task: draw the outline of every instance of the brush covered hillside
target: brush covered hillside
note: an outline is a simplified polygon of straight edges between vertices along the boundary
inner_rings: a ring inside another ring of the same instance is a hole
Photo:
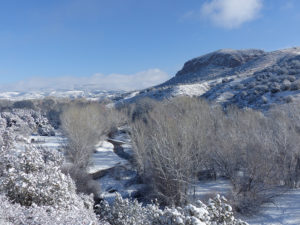
[[[242,107],[262,108],[266,108],[275,103],[284,103],[292,101],[300,96],[300,47],[268,52],[254,49],[242,50],[222,49],[193,59],[186,62],[181,70],[171,79],[160,85],[137,92],[130,93],[125,97],[125,101],[133,101],[142,97],[148,97],[158,99],[167,98],[180,95],[197,96],[202,96],[208,99],[227,104],[236,104]]]

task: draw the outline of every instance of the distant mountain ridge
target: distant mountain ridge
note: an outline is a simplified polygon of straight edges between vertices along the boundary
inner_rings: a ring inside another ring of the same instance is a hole
[[[0,99],[13,100],[13,101],[24,100],[28,100],[39,99],[47,97],[68,98],[74,99],[79,98],[85,98],[91,100],[100,100],[106,98],[110,98],[112,99],[117,97],[124,93],[124,91],[110,91],[96,90],[98,89],[92,90],[86,90],[78,88],[79,89],[71,89],[73,90],[65,89],[49,90],[41,91],[43,90],[31,91],[14,91],[0,92]]]

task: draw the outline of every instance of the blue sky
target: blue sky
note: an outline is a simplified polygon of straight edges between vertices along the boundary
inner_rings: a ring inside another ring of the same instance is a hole
[[[25,0],[0,0],[0,82],[2,86],[11,83],[18,83],[17,87],[55,85],[58,81],[62,86],[69,83],[100,82],[99,87],[110,89],[128,89],[141,88],[159,83],[174,75],[182,66],[184,62],[194,57],[222,48],[260,48],[268,51],[300,45],[300,0],[294,0],[154,0]]]

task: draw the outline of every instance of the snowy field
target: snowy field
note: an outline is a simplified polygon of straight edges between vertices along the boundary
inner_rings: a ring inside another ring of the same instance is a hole
[[[276,198],[274,204],[269,204],[264,207],[261,213],[249,219],[245,218],[245,219],[249,224],[258,225],[300,225],[300,189],[294,190],[289,191],[281,196]]]

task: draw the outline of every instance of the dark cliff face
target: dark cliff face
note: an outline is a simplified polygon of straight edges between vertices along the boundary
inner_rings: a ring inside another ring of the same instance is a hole
[[[226,50],[221,50],[196,58],[193,59],[186,62],[183,67],[176,75],[177,76],[186,75],[184,74],[200,72],[205,69],[205,67],[211,66],[225,68],[234,68],[240,66],[265,54],[265,52],[261,50],[238,50],[224,49]]]

